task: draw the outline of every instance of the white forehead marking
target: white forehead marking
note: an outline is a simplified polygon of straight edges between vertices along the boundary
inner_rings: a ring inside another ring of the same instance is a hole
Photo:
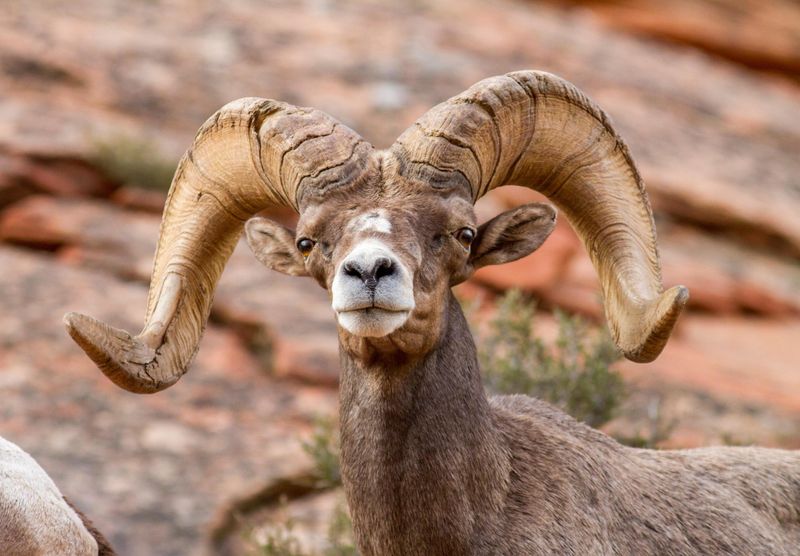
[[[371,210],[352,219],[347,227],[348,231],[354,232],[369,231],[374,231],[387,234],[391,234],[392,228],[391,224],[386,215],[385,211],[380,209]]]

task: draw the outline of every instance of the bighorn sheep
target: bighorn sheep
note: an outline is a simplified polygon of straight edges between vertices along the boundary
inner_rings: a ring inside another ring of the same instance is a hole
[[[105,538],[96,530],[91,522],[64,497],[51,479],[32,457],[14,444],[0,437],[0,553],[4,556],[113,556],[114,552]]]
[[[627,149],[604,113],[575,87],[550,73],[523,71],[484,80],[424,115],[387,150],[377,151],[353,131],[321,112],[252,97],[229,103],[204,124],[177,170],[163,216],[144,329],[137,337],[77,313],[64,317],[69,333],[111,380],[131,392],[150,393],[169,387],[181,377],[197,349],[218,278],[244,227],[255,255],[268,267],[293,275],[310,275],[330,291],[339,329],[342,365],[340,400],[343,478],[359,549],[364,554],[771,554],[797,554],[800,550],[800,453],[776,450],[714,448],[684,451],[650,451],[627,448],[542,402],[521,396],[487,398],[482,387],[473,339],[450,289],[479,267],[517,259],[538,247],[553,228],[556,211],[542,203],[519,207],[477,227],[472,204],[488,190],[511,183],[539,190],[560,208],[580,236],[599,275],[612,336],[626,358],[640,362],[653,360],[662,349],[689,294],[680,285],[663,292],[653,218],[643,185]],[[274,205],[290,206],[301,214],[296,233],[263,218],[250,219],[256,212]]]

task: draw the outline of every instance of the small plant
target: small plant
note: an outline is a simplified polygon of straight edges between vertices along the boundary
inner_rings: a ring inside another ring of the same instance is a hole
[[[291,530],[285,527],[274,527],[265,532],[264,540],[260,543],[258,554],[262,556],[306,556],[300,547],[298,539],[292,534]]]
[[[625,395],[624,384],[620,375],[609,367],[621,357],[607,333],[590,329],[581,318],[556,311],[559,332],[555,345],[547,346],[533,331],[535,308],[533,303],[525,299],[519,291],[510,291],[501,298],[496,316],[490,324],[479,353],[487,388],[496,393],[505,394],[520,393],[543,399],[557,405],[576,418],[596,428],[611,419]]]
[[[338,429],[335,420],[328,418],[321,417],[316,419],[314,428],[310,440],[303,442],[303,449],[312,459],[314,466],[314,471],[317,478],[319,488],[329,488],[341,485],[340,456],[340,447]]]
[[[164,156],[152,143],[140,138],[127,135],[112,135],[94,141],[93,149],[92,162],[105,172],[110,178],[123,184],[132,184],[145,188],[165,191],[169,189],[173,175],[177,166],[177,161]]]
[[[352,523],[350,516],[347,510],[346,503],[342,500],[336,507],[332,516],[328,531],[328,545],[323,554],[325,556],[356,556],[358,553],[354,542]]]
[[[289,517],[285,517],[280,521],[270,525],[253,530],[250,534],[251,540],[256,548],[253,554],[260,556],[306,556],[301,547],[299,539],[293,534],[293,521]],[[286,503],[284,499],[282,503],[282,510],[286,512]]]
[[[340,501],[334,509],[328,529],[327,543],[321,553],[304,551],[298,538],[293,531],[294,523],[291,518],[284,518],[272,524],[251,531],[249,541],[256,548],[250,553],[254,556],[358,556],[353,536],[352,523],[344,501]]]

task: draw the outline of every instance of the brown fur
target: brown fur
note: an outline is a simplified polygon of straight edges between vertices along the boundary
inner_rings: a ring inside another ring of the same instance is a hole
[[[680,451],[655,451],[627,448],[543,402],[523,396],[486,397],[480,379],[474,344],[457,301],[448,295],[440,343],[422,359],[407,365],[395,366],[391,360],[367,364],[343,350],[341,394],[342,459],[343,475],[359,548],[364,555],[526,554],[793,555],[800,553],[800,453],[756,448],[714,448]]]

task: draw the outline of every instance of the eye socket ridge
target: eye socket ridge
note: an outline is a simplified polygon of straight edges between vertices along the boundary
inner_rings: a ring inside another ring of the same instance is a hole
[[[316,244],[316,242],[309,238],[304,237],[297,240],[296,245],[298,250],[304,258],[308,257]]]
[[[477,233],[475,229],[468,227],[462,227],[456,231],[452,234],[459,243],[468,251],[475,238]]]

